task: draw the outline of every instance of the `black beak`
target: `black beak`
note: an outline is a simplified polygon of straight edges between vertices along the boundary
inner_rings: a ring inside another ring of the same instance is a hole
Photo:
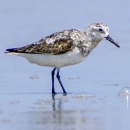
[[[107,40],[114,44],[115,45],[120,48],[120,45],[115,41],[108,35],[106,38],[105,36],[106,40]]]

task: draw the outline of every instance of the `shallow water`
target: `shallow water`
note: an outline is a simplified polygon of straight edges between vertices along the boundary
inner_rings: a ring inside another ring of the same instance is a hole
[[[124,87],[129,90],[130,84],[129,76],[130,64],[129,51],[130,45],[129,43],[130,39],[129,35],[130,31],[130,17],[127,12],[130,12],[130,1],[103,1],[97,2],[96,0],[88,1],[75,1],[74,3],[66,1],[67,2],[56,0],[55,3],[51,1],[23,1],[25,0],[15,1],[1,0],[0,9],[1,22],[0,27],[0,39],[1,43],[0,50],[0,94],[0,129],[3,130],[77,130],[130,130],[130,104],[129,95],[121,94],[125,91]],[[111,37],[119,42],[121,48],[119,49],[107,41],[102,41],[98,47],[89,55],[85,61],[77,65],[62,68],[60,74],[64,85],[68,94],[64,96],[57,80],[55,78],[55,83],[56,91],[61,93],[54,96],[51,95],[51,71],[53,68],[42,67],[29,63],[24,59],[20,57],[3,54],[6,48],[22,46],[36,41],[45,36],[64,29],[73,28],[78,28],[85,29],[91,22],[100,21],[105,23],[109,26]]]

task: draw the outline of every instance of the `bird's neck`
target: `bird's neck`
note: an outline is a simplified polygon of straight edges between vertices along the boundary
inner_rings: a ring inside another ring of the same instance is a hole
[[[99,43],[102,39],[95,38],[90,32],[91,31],[86,31],[86,36],[90,46],[94,49]]]
[[[90,44],[92,44],[90,45],[94,47],[94,48],[98,45],[101,40],[99,39],[93,39]]]

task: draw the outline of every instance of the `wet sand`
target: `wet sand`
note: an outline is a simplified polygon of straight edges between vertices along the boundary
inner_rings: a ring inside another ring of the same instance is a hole
[[[50,88],[42,89],[42,85],[36,86],[35,85],[31,87],[25,85],[20,91],[18,88],[23,86],[19,86],[10,88],[12,92],[9,90],[4,90],[4,92],[0,94],[0,124],[1,128],[5,130],[10,128],[14,130],[17,129],[21,130],[23,129],[27,129],[42,130],[40,129],[49,130],[75,130],[84,129],[82,130],[91,129],[89,130],[97,129],[95,130],[124,129],[127,125],[128,129],[130,125],[129,122],[129,116],[130,112],[129,103],[129,97],[123,96],[118,96],[119,88],[123,85],[109,83],[105,83],[105,81],[95,83],[91,81],[87,82],[86,84],[82,85],[83,80],[75,78],[71,79],[71,81],[69,77],[68,82],[68,86],[71,86],[71,88],[67,87],[69,93],[65,96],[62,94],[58,94],[55,96],[51,95],[51,93],[45,93],[50,90]],[[33,81],[29,81],[33,83],[30,86],[34,83],[33,82],[39,83],[38,78]],[[75,92],[71,92],[73,88],[75,88]],[[28,80],[33,80],[31,79],[27,78]],[[60,89],[59,87],[59,91],[61,91]]]

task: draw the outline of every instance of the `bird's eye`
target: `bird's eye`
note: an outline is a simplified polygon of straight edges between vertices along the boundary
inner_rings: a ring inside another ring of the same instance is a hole
[[[101,28],[99,28],[99,31],[103,31],[103,29]]]

